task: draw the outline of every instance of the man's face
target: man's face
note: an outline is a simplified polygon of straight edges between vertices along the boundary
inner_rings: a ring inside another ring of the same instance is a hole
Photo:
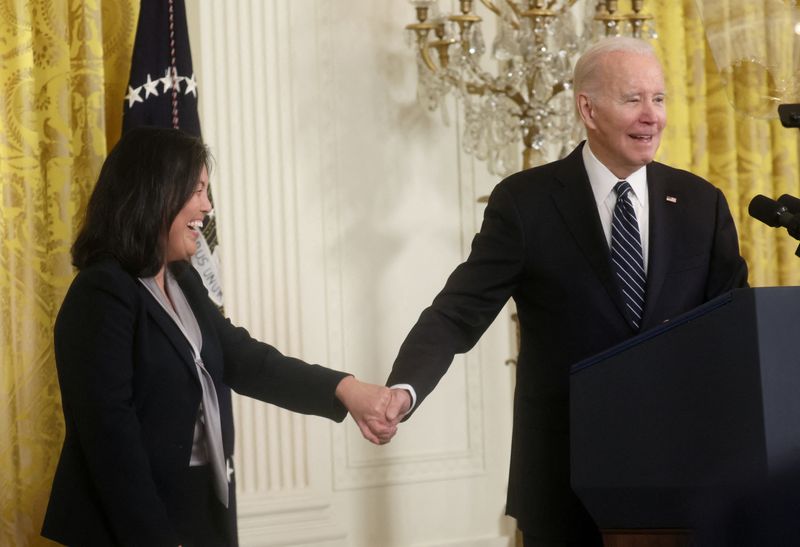
[[[660,143],[661,134],[666,123],[665,94],[664,76],[658,61],[652,56],[620,51],[614,51],[601,58],[596,83],[589,92],[580,93],[578,99],[581,116],[586,126],[589,144],[596,157],[618,177],[623,179],[641,167],[652,161]]]

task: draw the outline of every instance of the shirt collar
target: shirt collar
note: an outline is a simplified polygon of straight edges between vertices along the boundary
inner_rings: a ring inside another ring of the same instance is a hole
[[[593,191],[599,202],[603,202],[613,191],[614,187],[619,180],[592,152],[587,140],[582,148],[582,154],[585,167]],[[647,183],[646,166],[643,166],[629,175],[626,179],[629,183],[636,198],[640,203],[644,203],[647,195]]]

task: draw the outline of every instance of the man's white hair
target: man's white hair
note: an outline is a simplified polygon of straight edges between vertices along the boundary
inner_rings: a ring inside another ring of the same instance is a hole
[[[590,93],[597,83],[598,67],[602,58],[610,53],[619,51],[651,56],[658,61],[654,48],[647,42],[637,38],[617,36],[603,38],[588,48],[578,60],[575,66],[573,76],[573,84],[576,95],[581,92]]]

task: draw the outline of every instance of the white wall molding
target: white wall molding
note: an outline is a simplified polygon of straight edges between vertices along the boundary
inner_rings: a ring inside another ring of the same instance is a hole
[[[480,385],[480,367],[473,355],[462,358],[465,363],[454,363],[453,368],[463,367],[467,386],[467,416],[454,416],[453,419],[467,421],[469,445],[464,449],[423,452],[394,456],[387,452],[376,457],[367,458],[348,450],[348,444],[361,442],[358,430],[337,428],[333,434],[334,472],[334,484],[336,488],[343,489],[361,488],[473,476],[484,472],[483,412]]]
[[[301,355],[303,346],[298,243],[298,209],[296,201],[295,126],[291,118],[293,103],[291,61],[291,1],[228,0],[203,0],[189,4],[194,37],[195,67],[200,80],[201,116],[205,138],[217,160],[211,181],[217,216],[226,313],[238,324],[246,327],[254,337],[270,342],[286,354]],[[240,540],[243,545],[312,545],[341,540],[346,534],[332,516],[329,480],[326,474],[308,469],[319,465],[319,457],[310,454],[309,435],[320,430],[318,424],[310,428],[306,417],[246,398],[233,398],[237,441],[235,460],[237,479]]]
[[[428,542],[415,544],[413,547],[510,547],[513,545],[512,540],[508,537],[495,536],[497,537],[465,538],[441,542]]]
[[[289,545],[304,545],[308,546],[327,545],[346,545],[346,533],[333,519],[330,496],[320,496],[276,493],[266,498],[260,495],[251,496],[241,495],[238,500],[241,506],[238,513],[239,519],[239,537],[242,545],[270,547]]]
[[[357,199],[337,175],[341,170],[337,163],[342,137],[346,131],[337,124],[342,118],[327,113],[338,113],[337,102],[345,91],[359,92],[357,81],[350,90],[342,83],[340,70],[342,50],[340,27],[352,16],[352,11],[344,15],[334,3],[319,2],[315,4],[314,32],[317,42],[319,96],[321,103],[318,130],[324,186],[322,190],[325,262],[328,355],[330,365],[364,377],[363,364],[349,358],[348,329],[365,328],[345,309],[353,299],[344,281],[348,277],[346,247],[350,239],[348,217],[352,215],[353,199]],[[379,454],[361,449],[364,442],[355,428],[336,428],[333,432],[334,486],[339,490],[479,475],[484,470],[482,404],[480,381],[480,355],[472,354],[465,357],[458,356],[448,375],[461,375],[466,389],[466,413],[451,417],[459,421],[467,436],[462,448],[407,453],[399,456],[388,450]],[[459,259],[465,258],[467,248],[475,231],[474,171],[459,168],[456,180],[448,186],[448,208],[459,212],[456,228],[455,252],[462,250]],[[382,44],[371,44],[377,47],[376,56],[384,56],[387,65],[393,57],[393,52],[380,50]],[[461,161],[459,146],[450,149],[452,165],[459,165]],[[372,382],[383,379],[367,376]],[[373,67],[363,67],[367,72]]]

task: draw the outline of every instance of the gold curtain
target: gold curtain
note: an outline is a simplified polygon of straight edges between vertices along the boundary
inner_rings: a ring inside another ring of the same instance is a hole
[[[733,73],[731,88],[726,88],[708,45],[702,21],[695,0],[660,0],[646,4],[654,16],[659,36],[656,45],[665,67],[668,98],[668,121],[658,159],[669,164],[692,171],[709,180],[722,189],[730,205],[737,225],[742,251],[750,267],[751,286],[794,285],[800,283],[800,258],[793,256],[798,243],[784,231],[771,228],[748,216],[747,209],[750,199],[758,193],[774,198],[784,193],[800,196],[798,161],[798,129],[782,127],[778,120],[752,117],[732,107],[732,99],[739,106],[757,103],[767,92],[767,82],[751,73]],[[731,10],[734,4],[747,9],[747,22],[756,22],[775,5],[774,0],[715,0],[714,9]],[[794,36],[787,31],[785,48],[778,48],[791,56]]]
[[[138,0],[0,0],[0,200],[0,413],[0,545],[26,546],[50,543],[38,537],[63,436],[63,423],[52,347],[52,327],[64,293],[73,276],[69,252],[79,220],[108,148],[120,134],[122,103],[127,82],[138,8]]]

